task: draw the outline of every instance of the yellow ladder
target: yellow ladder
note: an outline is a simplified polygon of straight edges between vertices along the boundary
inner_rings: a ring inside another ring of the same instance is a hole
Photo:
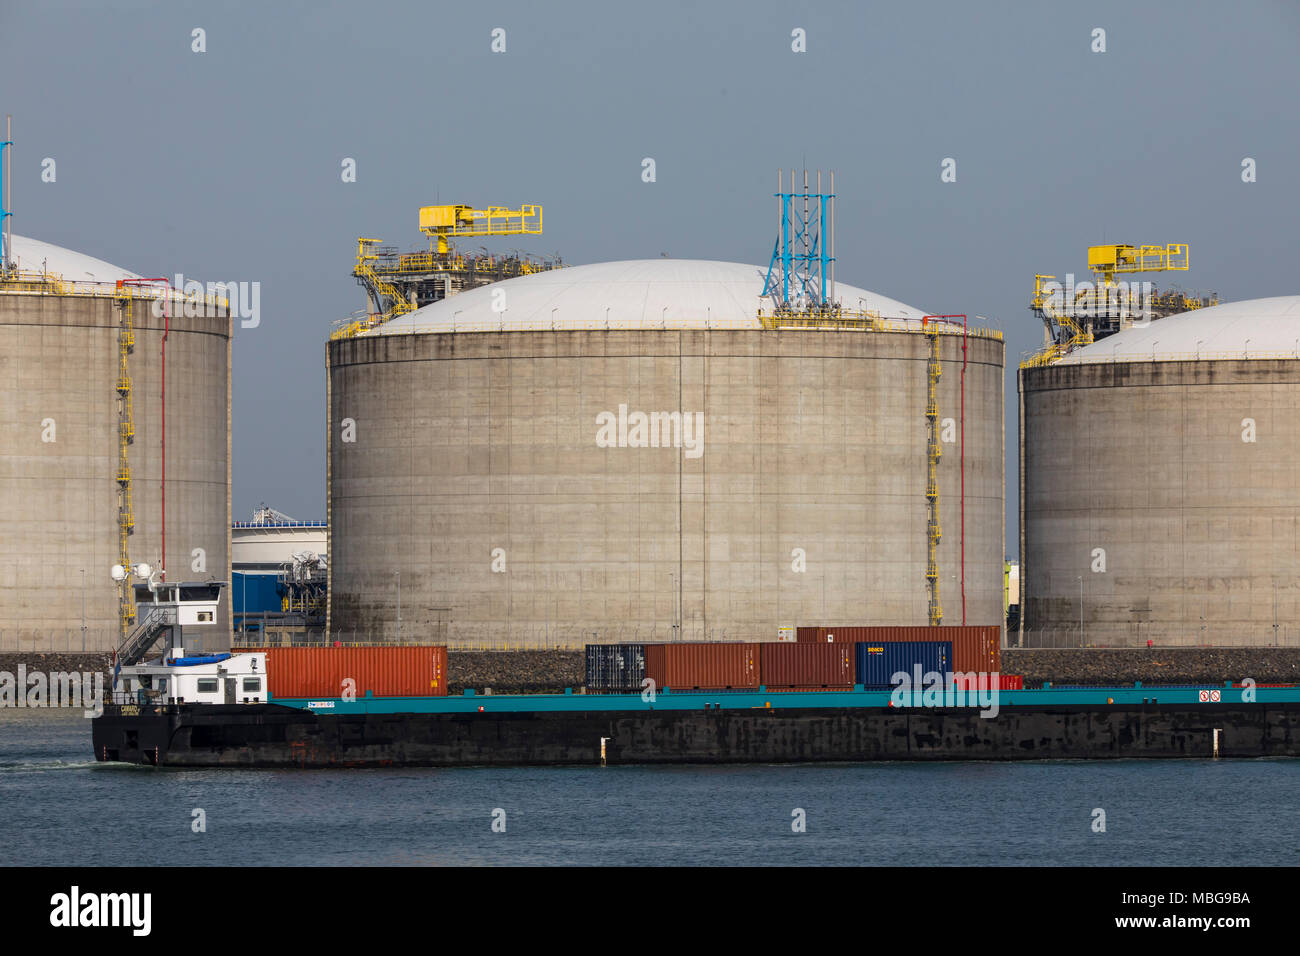
[[[938,327],[926,326],[925,333],[929,338],[929,357],[927,365],[928,384],[926,414],[928,427],[926,499],[928,504],[927,545],[928,557],[926,578],[929,589],[929,623],[933,626],[941,625],[942,617],[937,551],[941,538],[938,463],[941,457],[940,428],[937,390],[942,371],[939,354],[940,341]]]
[[[134,439],[132,399],[132,382],[129,370],[129,357],[134,347],[134,333],[131,318],[133,301],[130,291],[123,287],[118,290],[116,304],[119,310],[118,345],[119,369],[117,378],[119,458],[115,477],[118,487],[119,565],[129,568],[129,555],[128,540],[134,529],[131,484],[132,477],[129,460],[128,450]],[[136,613],[129,580],[125,577],[119,584],[119,623],[121,640],[125,641],[130,628],[135,623]]]

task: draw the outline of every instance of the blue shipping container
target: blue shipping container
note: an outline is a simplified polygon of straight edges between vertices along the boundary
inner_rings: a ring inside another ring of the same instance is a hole
[[[908,673],[910,681],[916,682],[915,670],[919,664],[923,681],[925,673],[934,672],[946,674],[951,670],[952,652],[952,641],[903,642],[862,642],[856,644],[856,680],[866,688],[882,688],[894,686],[893,675],[900,672]]]

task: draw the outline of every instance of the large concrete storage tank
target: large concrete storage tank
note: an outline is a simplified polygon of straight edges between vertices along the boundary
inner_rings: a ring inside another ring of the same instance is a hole
[[[580,266],[501,282],[434,303],[363,336],[329,342],[329,627],[335,640],[435,638],[515,646],[668,639],[776,640],[779,626],[818,623],[927,624],[927,408],[931,336],[921,334],[923,312],[860,289],[836,285],[843,307],[881,313],[876,330],[764,329],[757,316],[765,269],[741,264],[661,259]],[[1002,617],[1004,497],[1002,376],[1004,347],[999,334],[969,334],[965,379],[964,490],[966,618],[971,623],[999,623]],[[961,623],[961,325],[939,325],[938,417],[951,420],[938,468],[943,534],[937,555],[945,623]],[[665,430],[659,443],[637,430],[639,413]]]
[[[1300,352],[1300,296],[1234,302],[1161,319],[1074,351],[1056,364],[1020,370],[1022,639],[1030,646],[1185,644],[1266,645],[1300,636]]]
[[[131,345],[126,358],[133,433],[126,449],[133,526],[127,538],[129,562],[157,565],[163,554],[163,408],[162,393],[164,320],[157,286],[116,286],[117,280],[140,277],[108,263],[38,241],[13,235],[14,272],[0,278],[0,527],[0,650],[81,650],[96,650],[116,647],[122,628],[120,591],[109,572],[119,561],[119,489],[123,308],[128,310]],[[166,563],[168,581],[229,580],[230,476],[230,321],[222,302],[190,303],[189,313],[222,313],[187,317],[184,297],[172,292],[167,309],[170,325],[166,347]],[[229,594],[225,594],[216,626],[202,630],[203,648],[229,646]]]

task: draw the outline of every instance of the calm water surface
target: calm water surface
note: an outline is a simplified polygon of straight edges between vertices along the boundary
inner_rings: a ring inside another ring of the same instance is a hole
[[[691,865],[946,865],[1202,865],[1227,853],[1234,864],[1300,865],[1300,816],[1294,796],[1300,784],[1300,760],[971,763],[782,766],[270,771],[153,769],[95,763],[90,753],[90,725],[79,711],[0,710],[0,865],[358,865]],[[1107,833],[1092,833],[1093,808],[1105,809]],[[792,832],[793,809],[806,811],[807,832]],[[193,809],[206,812],[206,833],[192,833]],[[506,833],[492,832],[493,810],[505,810]]]

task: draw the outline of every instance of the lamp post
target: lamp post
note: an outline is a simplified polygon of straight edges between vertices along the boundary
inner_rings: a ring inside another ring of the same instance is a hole
[[[1083,579],[1081,575],[1078,577],[1080,585],[1080,646],[1084,646],[1084,602]]]
[[[400,583],[400,570],[395,572],[397,600],[397,642],[401,644],[401,606]]]
[[[676,619],[677,588],[675,572],[669,571],[672,606],[670,630],[671,639],[676,640],[678,636],[677,632]]]
[[[81,577],[81,595],[82,599],[81,620],[82,644],[82,652],[85,653],[86,649],[86,633],[87,629],[86,625],[85,608],[85,569],[80,569]]]

